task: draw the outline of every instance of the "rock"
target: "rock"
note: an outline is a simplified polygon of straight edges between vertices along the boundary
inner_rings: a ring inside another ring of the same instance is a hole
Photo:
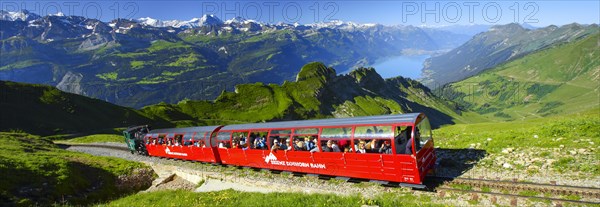
[[[507,154],[513,152],[513,148],[506,148],[502,150],[502,154],[503,153]]]
[[[565,146],[564,145],[560,145],[559,148],[564,148]]]
[[[492,141],[492,138],[487,138],[487,141]]]
[[[505,163],[501,166],[504,168],[511,169],[514,167],[512,165],[508,163]]]
[[[572,155],[576,155],[577,153],[577,151],[576,151],[572,150],[574,151],[570,151],[568,152]]]
[[[532,136],[537,139],[538,138],[540,137],[537,135]]]
[[[585,149],[578,149],[578,151],[577,152],[581,154],[584,154],[588,151]]]

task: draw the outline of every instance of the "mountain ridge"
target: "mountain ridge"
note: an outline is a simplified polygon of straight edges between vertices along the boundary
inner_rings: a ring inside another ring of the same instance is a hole
[[[581,25],[576,23],[564,25],[559,27],[553,25],[546,27],[533,30],[527,29],[518,24],[513,24],[493,26],[488,32],[476,34],[473,38],[462,45],[444,54],[427,59],[424,65],[423,72],[424,78],[421,79],[425,85],[431,88],[437,88],[451,82],[459,81],[474,75],[508,61],[517,59],[533,52],[542,50],[557,44],[572,42],[585,37],[599,32],[599,28],[597,24],[587,25]]]

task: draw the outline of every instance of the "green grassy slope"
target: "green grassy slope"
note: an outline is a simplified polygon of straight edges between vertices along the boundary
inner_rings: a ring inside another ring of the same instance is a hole
[[[598,107],[600,103],[600,96],[598,91],[600,87],[600,51],[598,47],[600,35],[596,34],[575,42],[556,46],[521,58],[459,82],[453,83],[442,90],[443,96],[458,103],[467,110],[471,110],[483,115],[487,120],[511,120],[533,118],[572,113],[587,110]]]
[[[588,110],[568,115],[505,122],[466,124],[459,124],[443,127],[434,131],[436,146],[445,149],[460,149],[473,148],[483,150],[487,153],[486,158],[480,161],[478,165],[490,170],[502,168],[503,163],[507,162],[515,166],[517,170],[524,170],[528,173],[544,173],[555,172],[567,175],[571,178],[591,178],[600,176],[600,149],[598,145],[600,141],[600,108]]]
[[[0,173],[3,177],[0,181],[0,205],[5,206],[17,205],[28,206],[47,206],[55,204],[68,204],[82,205],[108,201],[149,187],[154,175],[152,169],[140,163],[126,161],[121,159],[104,157],[96,157],[82,153],[72,152],[60,149],[49,140],[41,138],[37,136],[19,133],[0,133]]]
[[[291,206],[314,206],[318,205],[325,206],[359,206],[363,205],[376,206],[418,206],[427,203],[427,206],[441,206],[441,204],[433,204],[430,197],[426,195],[416,196],[409,192],[400,192],[386,193],[371,199],[365,198],[359,195],[347,196],[340,196],[329,194],[284,193],[270,193],[266,194],[260,193],[242,192],[231,190],[227,190],[214,192],[198,193],[179,190],[177,191],[163,191],[133,195],[108,203],[107,206]]]
[[[2,91],[2,100],[0,103],[0,131],[23,131],[34,134],[47,135],[61,133],[74,133],[100,129],[131,126],[129,125],[156,123],[159,125],[169,125],[164,121],[151,119],[138,111],[132,109],[111,104],[103,101],[61,91],[53,87],[38,85],[0,81],[0,91]]]

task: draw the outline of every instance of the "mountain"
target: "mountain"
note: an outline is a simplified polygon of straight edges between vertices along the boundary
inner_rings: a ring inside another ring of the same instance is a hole
[[[224,21],[209,15],[187,21],[162,21],[146,17],[138,20],[118,19],[107,22],[76,16],[66,16],[56,15],[40,17],[28,12],[0,20],[0,53],[0,80],[4,80],[52,85],[62,90],[95,98],[125,106],[138,107],[161,102],[174,103],[184,99],[207,100],[216,98],[222,90],[232,90],[236,84],[258,82],[281,84],[294,79],[298,68],[311,61],[328,60],[327,65],[345,70],[366,65],[382,58],[404,54],[427,53],[453,48],[468,40],[468,36],[410,26],[386,26],[375,24],[358,24],[340,21],[310,25],[288,24],[266,24],[241,18]],[[24,17],[27,21],[13,17]]]
[[[458,81],[477,74],[483,71],[494,67],[505,62],[517,59],[525,55],[551,47],[558,44],[573,42],[599,32],[599,28],[597,24],[589,25],[570,24],[559,27],[553,26],[532,30],[525,29],[520,24],[512,24],[495,26],[485,33],[481,33],[475,36],[470,40],[459,47],[441,55],[432,57],[427,60],[424,65],[423,72],[424,77],[422,81],[430,88],[436,88],[442,86],[447,83]]]
[[[461,25],[455,24],[457,25],[453,25],[431,26],[422,26],[422,28],[434,29],[437,30],[442,31],[446,31],[457,34],[461,34],[471,36],[475,36],[475,35],[486,31],[490,29],[493,25],[482,25],[478,24],[466,25]]]
[[[294,81],[286,82],[280,85],[258,83],[237,85],[234,91],[230,92],[223,91],[215,100],[207,101],[197,101],[187,100],[174,104],[160,104],[148,106],[141,109],[143,113],[153,117],[176,121],[188,119],[184,114],[198,120],[218,120],[232,122],[259,122],[279,120],[286,120],[309,119],[327,117],[347,117],[416,112],[423,112],[427,114],[434,126],[453,123],[460,119],[453,105],[436,97],[430,90],[418,82],[410,79],[399,77],[385,80],[378,75],[373,68],[359,68],[346,75],[336,76],[336,71],[332,68],[318,62],[314,62],[304,65]]]
[[[461,81],[450,84],[436,91],[444,97],[457,103],[462,110],[474,111],[491,120],[511,120],[570,114],[588,110],[600,108],[600,63],[598,46],[600,42],[600,34],[596,33],[572,42],[550,46],[550,47],[503,64]]]
[[[143,124],[153,124],[161,126],[167,126],[171,125],[167,121],[158,119],[152,119],[141,113],[133,109],[114,105],[103,101],[61,91],[53,87],[31,84],[27,84],[4,81],[0,81],[0,91],[2,91],[2,102],[0,102],[0,131],[21,130],[33,134],[46,135],[59,133],[63,134],[110,128],[121,127]]]

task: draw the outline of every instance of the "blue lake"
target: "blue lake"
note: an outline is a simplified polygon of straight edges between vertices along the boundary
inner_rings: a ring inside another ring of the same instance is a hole
[[[413,55],[409,56],[400,56],[383,59],[376,62],[371,66],[384,78],[390,78],[400,76],[407,77],[412,79],[416,79],[421,77],[421,69],[423,68],[423,64],[426,59],[430,57],[430,55]]]

